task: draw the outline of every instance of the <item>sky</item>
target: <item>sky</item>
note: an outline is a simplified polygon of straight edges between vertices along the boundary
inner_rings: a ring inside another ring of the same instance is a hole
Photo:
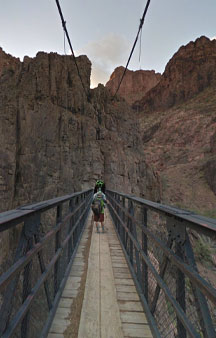
[[[139,25],[147,0],[59,0],[73,48],[76,56],[83,54],[87,55],[92,63],[91,87],[95,87],[99,83],[105,84],[116,67],[126,65],[131,50],[138,30]],[[138,42],[128,68],[132,70],[145,69],[163,73],[166,65],[170,59],[180,47],[204,35],[211,39],[216,37],[216,26],[215,22],[216,12],[216,0],[151,0],[142,31],[142,35]],[[64,35],[55,0],[0,0],[1,4],[0,19],[0,46],[5,52],[21,59],[26,55],[34,57],[38,51],[65,53],[70,54],[69,45],[64,50]]]

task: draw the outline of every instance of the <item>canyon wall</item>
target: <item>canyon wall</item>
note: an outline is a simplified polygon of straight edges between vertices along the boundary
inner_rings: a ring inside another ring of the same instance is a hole
[[[102,85],[95,89],[90,91],[90,78],[91,64],[86,56],[77,57],[77,61],[83,81],[89,96],[87,100],[77,74],[72,56],[61,56],[55,53],[48,54],[41,52],[34,58],[25,57],[23,62],[12,58],[2,51],[1,56],[4,61],[1,65],[0,88],[0,110],[1,126],[0,141],[2,146],[0,152],[0,175],[1,211],[7,210],[23,204],[44,200],[75,191],[93,187],[96,180],[100,177],[105,179],[107,187],[118,190],[143,196],[155,200],[159,198],[159,192],[157,178],[151,167],[145,161],[145,156],[143,151],[140,147],[139,125],[134,121],[132,111],[124,101],[112,102],[110,94]]]
[[[153,70],[149,71],[150,70],[142,70],[132,71],[127,69],[124,77],[120,87],[118,91],[118,95],[124,98],[127,103],[132,104],[136,101],[142,99],[145,94],[151,89],[157,85],[161,78],[161,74],[157,73]],[[110,91],[113,96],[117,89],[125,68],[121,66],[122,67],[117,67],[111,75],[109,80],[106,84],[106,89],[107,87]]]
[[[161,78],[158,84],[145,95],[144,94],[142,99],[134,103],[133,108],[140,111],[145,112],[167,109],[175,105],[186,101],[204,90],[211,85],[216,83],[216,40],[211,40],[203,36],[194,42],[190,42],[186,46],[182,46],[169,61]]]
[[[148,91],[141,100],[136,102],[139,112],[131,109],[130,105],[120,96],[113,100],[112,91],[102,85],[90,91],[90,80],[91,64],[86,56],[79,56],[77,60],[88,96],[87,100],[82,87],[72,57],[39,52],[35,58],[25,57],[23,63],[0,50],[0,104],[1,132],[0,169],[1,211],[11,209],[19,205],[46,199],[87,188],[93,187],[98,178],[105,179],[107,187],[113,189],[168,203],[176,203],[200,210],[212,209],[215,202],[215,164],[215,131],[216,111],[215,82],[216,42],[203,37],[180,48],[169,62],[157,85]],[[128,85],[122,89],[129,94],[128,90],[133,87],[130,74]],[[174,92],[176,99],[171,101]]]

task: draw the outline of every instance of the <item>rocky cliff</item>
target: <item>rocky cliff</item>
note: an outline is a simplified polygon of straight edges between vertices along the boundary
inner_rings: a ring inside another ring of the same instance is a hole
[[[215,149],[216,111],[215,82],[215,41],[202,37],[180,49],[169,62],[159,83],[145,95],[143,100],[139,101],[140,113],[134,112],[123,98],[112,100],[112,93],[103,86],[90,90],[90,80],[91,64],[86,56],[80,56],[77,60],[84,83],[89,96],[87,100],[76,72],[73,59],[69,56],[62,56],[55,54],[38,53],[35,58],[26,58],[21,62],[1,51],[0,102],[1,131],[0,170],[1,211],[13,208],[24,203],[43,200],[93,186],[98,177],[104,178],[108,187],[147,198],[199,210],[204,213],[211,213],[216,203],[215,175],[216,171]],[[175,91],[176,101],[169,101]],[[154,102],[149,105],[150,96]],[[182,97],[182,87],[185,93]],[[166,108],[172,104],[172,108]]]
[[[139,126],[133,118],[132,111],[124,101],[112,102],[110,95],[102,85],[90,92],[90,78],[91,64],[86,56],[77,57],[77,61],[86,89],[89,94],[89,100],[85,97],[72,57],[68,56],[61,56],[54,53],[48,54],[40,52],[35,58],[25,57],[23,62],[13,58],[5,53],[1,52],[2,63],[0,81],[0,111],[1,125],[0,140],[1,144],[0,157],[0,177],[1,211],[7,210],[22,204],[46,199],[87,188],[93,187],[96,179],[100,177],[104,178],[108,187],[130,193],[131,192],[155,200],[159,198],[158,182],[155,174],[151,168],[145,161],[144,150],[139,146],[141,141],[140,137]]]
[[[149,71],[150,70],[139,70],[135,71],[127,70],[117,94],[125,99],[127,103],[132,104],[136,101],[142,99],[145,94],[151,89],[157,85],[161,78],[161,74],[157,73],[153,70]],[[106,88],[108,88],[113,96],[116,91],[118,86],[125,68],[121,66],[116,68],[110,77],[110,80],[106,84]]]
[[[207,216],[216,218],[216,183],[215,179],[216,167],[215,155],[216,119],[216,87],[210,86],[198,95],[184,103],[178,105],[164,111],[156,111],[146,115],[141,114],[138,120],[142,131],[143,143],[147,163],[152,166],[160,179],[161,189],[161,198],[164,203],[178,206],[182,208],[189,209]]]
[[[19,59],[14,57],[9,54],[7,54],[3,51],[1,47],[0,48],[0,75],[3,79],[3,77],[7,72],[11,72],[13,73],[18,66],[19,68],[20,62],[20,60]]]
[[[145,95],[142,100],[136,102],[133,107],[140,110],[139,122],[143,137],[143,145],[147,162],[154,168],[160,178],[161,190],[161,197],[164,202],[191,209],[216,218],[216,212],[215,208],[216,202],[216,109],[216,40],[211,41],[207,37],[202,37],[180,48],[167,65],[159,83]]]
[[[166,109],[175,105],[176,104],[184,102],[202,91],[211,85],[216,83],[216,40],[210,40],[203,36],[181,48],[174,55],[168,63],[162,76],[159,83],[146,94],[141,100],[134,103],[133,107],[143,112],[153,111]]]

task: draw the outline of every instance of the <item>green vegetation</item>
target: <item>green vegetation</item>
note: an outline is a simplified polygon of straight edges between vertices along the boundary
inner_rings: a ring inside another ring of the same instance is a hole
[[[199,261],[203,263],[207,263],[212,265],[213,263],[211,253],[212,255],[211,249],[209,245],[210,244],[206,242],[201,238],[200,238],[196,240],[194,247],[194,252],[196,257]]]
[[[186,289],[191,295],[192,293],[192,288],[190,280],[188,277],[185,277],[185,283]]]
[[[216,218],[216,209],[211,209],[209,210],[203,211],[202,214],[203,216],[211,218]]]
[[[216,218],[216,208],[212,209],[203,210],[199,210],[195,208],[191,208],[190,206],[190,208],[186,205],[182,204],[184,203],[175,202],[175,205],[172,206],[174,206],[181,209],[190,211],[198,215],[204,216],[210,218]]]
[[[165,298],[168,312],[170,316],[172,316],[176,313],[175,312],[171,303]]]
[[[161,175],[161,178],[162,190],[166,190],[169,186],[169,182],[167,177],[165,175]]]

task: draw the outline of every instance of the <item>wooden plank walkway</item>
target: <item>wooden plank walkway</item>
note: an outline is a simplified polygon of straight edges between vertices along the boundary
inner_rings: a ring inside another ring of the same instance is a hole
[[[110,338],[143,337],[148,338],[152,337],[151,332],[132,278],[108,211],[105,218],[105,233],[96,233],[95,227],[92,232],[91,217],[89,215],[88,224],[79,247],[74,263],[51,328],[48,338],[66,338],[70,337],[75,338]]]

